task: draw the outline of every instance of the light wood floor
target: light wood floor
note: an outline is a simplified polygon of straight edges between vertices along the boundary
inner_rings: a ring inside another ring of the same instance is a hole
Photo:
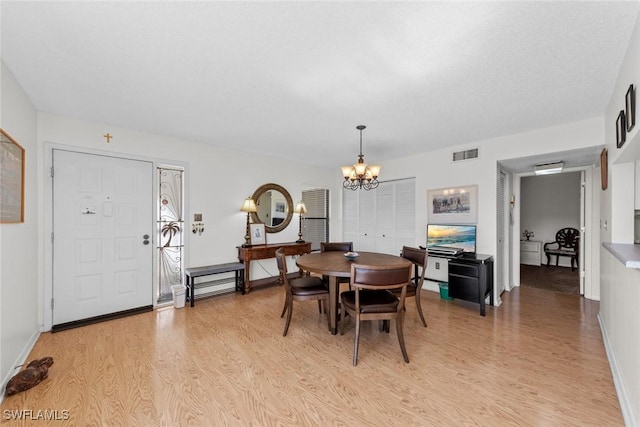
[[[4,399],[1,410],[21,409],[69,411],[70,421],[50,424],[81,426],[276,425],[417,426],[512,426],[621,426],[623,422],[597,320],[598,303],[577,297],[526,287],[505,293],[502,307],[487,307],[487,316],[482,318],[476,305],[459,301],[442,301],[436,293],[425,291],[423,306],[429,327],[421,327],[413,301],[408,302],[404,335],[411,363],[403,363],[393,324],[389,335],[380,333],[376,324],[363,327],[358,367],[352,366],[354,328],[352,320],[343,336],[328,333],[326,320],[319,315],[315,301],[296,302],[288,337],[282,337],[283,319],[279,318],[283,302],[283,288],[256,289],[246,296],[230,295],[197,301],[195,308],[170,308],[40,337],[28,360],[51,355],[55,361],[46,380],[31,390]]]

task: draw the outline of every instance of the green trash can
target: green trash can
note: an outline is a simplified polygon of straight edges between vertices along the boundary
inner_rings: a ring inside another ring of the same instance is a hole
[[[446,300],[453,300],[453,298],[449,297],[448,288],[448,283],[444,282],[440,282],[439,285],[441,299]]]

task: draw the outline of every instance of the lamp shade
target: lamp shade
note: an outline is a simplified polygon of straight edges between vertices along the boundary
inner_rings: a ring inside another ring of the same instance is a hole
[[[305,204],[301,201],[297,203],[297,204],[294,211],[299,214],[305,214],[308,212]]]
[[[240,211],[244,212],[253,213],[257,212],[257,207],[254,201],[251,197],[247,197],[244,202],[240,210]]]

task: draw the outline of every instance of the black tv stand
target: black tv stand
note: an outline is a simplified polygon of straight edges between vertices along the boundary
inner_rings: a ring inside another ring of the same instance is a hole
[[[486,316],[486,297],[489,296],[490,305],[494,304],[493,286],[494,282],[493,277],[493,256],[487,255],[463,252],[463,253],[454,257],[449,257],[437,254],[432,255],[435,257],[448,260],[448,295],[451,297],[480,304],[480,316]]]
[[[489,255],[475,254],[464,254],[461,256],[449,259],[448,266],[448,283],[449,287],[448,292],[450,297],[464,300],[472,302],[479,303],[481,316],[485,316],[485,301],[488,294],[490,301],[490,305],[494,305],[493,286],[493,257]]]

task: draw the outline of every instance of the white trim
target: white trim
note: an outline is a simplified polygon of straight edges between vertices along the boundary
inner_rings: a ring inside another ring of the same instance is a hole
[[[613,351],[609,339],[604,321],[600,313],[597,316],[599,323],[605,349],[609,362],[613,380],[625,425],[630,426],[637,426],[637,425],[629,399],[629,396],[624,386],[624,382]]]
[[[44,172],[43,176],[44,200],[43,210],[44,214],[43,223],[43,240],[44,244],[43,253],[43,290],[42,295],[43,331],[50,331],[53,323],[53,312],[50,301],[53,297],[53,250],[50,237],[53,231],[53,187],[50,173],[53,161],[53,149],[62,150],[85,154],[99,155],[130,160],[146,161],[152,163],[153,176],[152,181],[154,192],[158,191],[158,177],[156,172],[159,165],[170,165],[184,168],[183,179],[183,186],[184,210],[185,214],[189,211],[188,180],[188,162],[162,159],[125,153],[106,151],[54,143],[47,142],[43,143],[44,151]],[[152,266],[153,295],[157,295],[158,272],[157,259],[154,255]],[[184,232],[184,266],[188,265],[188,247],[190,233]],[[152,220],[155,225],[157,215],[157,204],[154,203]],[[158,305],[154,296],[154,308]],[[156,243],[154,233],[152,243]]]
[[[12,377],[21,370],[22,366],[23,366],[36,343],[40,335],[40,331],[37,331],[28,339],[23,348],[17,356],[13,364],[14,368],[9,371],[2,380],[1,386],[1,390],[5,390],[7,384]],[[5,396],[4,392],[0,394],[0,404],[2,403]]]

